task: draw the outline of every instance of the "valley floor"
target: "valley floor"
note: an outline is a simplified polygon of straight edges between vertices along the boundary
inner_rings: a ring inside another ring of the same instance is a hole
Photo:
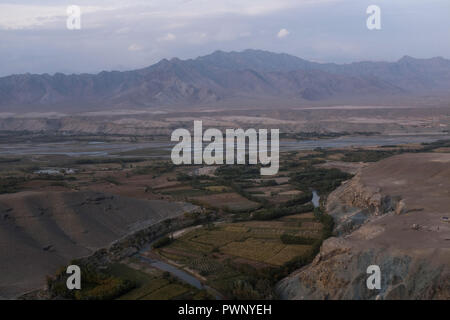
[[[319,258],[340,239],[353,244],[358,238],[358,249],[368,254],[373,247],[402,249],[405,256],[430,249],[441,250],[432,257],[443,256],[448,248],[446,225],[442,220],[448,207],[448,141],[421,143],[329,147],[311,150],[295,149],[282,151],[279,174],[274,177],[261,177],[257,166],[174,166],[166,157],[167,148],[132,148],[104,154],[28,153],[2,153],[0,159],[0,249],[2,256],[0,263],[0,297],[14,298],[31,291],[23,298],[43,298],[198,299],[231,298],[241,299],[308,298],[346,297],[357,298],[372,298],[366,295],[331,295],[324,283],[321,290],[312,292],[298,285],[298,276],[289,276],[292,272],[313,262],[305,271],[320,265],[314,258],[323,244]],[[352,213],[377,205],[371,202],[356,203],[348,194],[355,181],[377,191],[384,202],[397,206],[402,214],[387,213],[372,221],[371,211],[362,213],[368,222],[354,232],[360,215]],[[73,295],[60,288],[66,275],[60,271],[74,259],[83,264],[84,272],[92,275],[83,292]],[[107,150],[109,144],[141,142],[142,136],[70,136],[71,141],[80,141],[79,151],[73,147],[73,152],[83,152],[85,145],[100,145]],[[157,259],[189,274],[201,283],[201,287],[190,284],[174,274],[138,257]],[[32,146],[35,141],[65,145],[64,138],[57,135],[34,134],[28,137]],[[436,263],[436,268],[446,270],[441,258],[427,257]],[[318,134],[308,138],[324,142],[334,138]],[[317,209],[311,202],[313,190],[321,200]],[[342,271],[351,279],[361,270]],[[303,141],[301,136],[289,136],[286,141]],[[334,231],[338,238],[332,237],[333,221],[328,214],[332,215],[336,224]],[[373,254],[376,262],[381,263],[385,256]],[[350,215],[341,206],[355,206]],[[342,199],[350,202],[336,207]],[[405,285],[408,290],[422,291]],[[402,284],[409,279],[402,276]],[[339,273],[328,268],[333,275]],[[396,297],[386,293],[383,297]],[[429,283],[424,278],[423,287]]]

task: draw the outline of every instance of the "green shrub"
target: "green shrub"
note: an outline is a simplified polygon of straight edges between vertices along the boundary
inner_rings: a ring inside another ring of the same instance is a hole
[[[340,186],[342,182],[351,178],[353,178],[351,174],[343,172],[335,168],[331,169],[325,169],[319,168],[309,167],[298,173],[293,174],[289,182],[305,192],[313,189],[318,191],[319,193],[324,194],[328,193]]]
[[[135,288],[136,284],[129,280],[111,276],[99,271],[95,268],[87,265],[84,265],[79,262],[73,262],[70,264],[76,264],[80,266],[81,272],[81,290],[71,290],[67,289],[66,282],[69,275],[65,272],[66,268],[61,268],[55,277],[47,277],[47,287],[51,297],[54,298],[60,298],[80,300],[109,300],[114,299]]]
[[[314,210],[314,206],[311,204],[307,204],[303,205],[287,207],[283,207],[267,209],[263,209],[252,214],[252,220],[271,220],[279,218],[288,215],[301,213],[310,212]]]
[[[289,200],[290,201],[285,202],[284,206],[288,207],[296,205],[301,205],[309,202],[312,200],[313,196],[312,192],[308,191],[301,194],[293,199]]]
[[[293,235],[289,234],[283,234],[280,236],[280,240],[285,244],[295,244],[306,245],[310,245],[315,244],[313,243],[317,241],[316,239],[298,236]]]
[[[172,238],[168,236],[165,236],[155,241],[152,246],[154,248],[160,248],[165,246],[169,244],[173,241],[173,238]]]

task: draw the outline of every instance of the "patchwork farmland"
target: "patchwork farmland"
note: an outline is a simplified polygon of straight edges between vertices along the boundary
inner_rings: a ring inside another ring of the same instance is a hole
[[[287,216],[271,221],[252,221],[229,223],[220,223],[206,226],[192,230],[175,239],[167,246],[152,251],[151,254],[157,253],[163,259],[187,269],[206,279],[206,283],[221,292],[230,293],[229,285],[240,280],[245,280],[248,276],[247,272],[252,269],[261,271],[274,270],[283,266],[297,257],[309,256],[314,249],[314,244],[298,244],[284,243],[282,235],[291,235],[296,238],[303,239],[309,239],[315,242],[320,242],[323,226],[311,212]]]

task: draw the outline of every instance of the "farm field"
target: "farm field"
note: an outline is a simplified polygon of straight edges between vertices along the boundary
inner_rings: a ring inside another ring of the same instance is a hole
[[[141,263],[136,259],[129,259],[120,263],[115,263],[109,266],[107,271],[108,275],[124,280],[130,281],[134,284],[134,288],[122,295],[115,298],[119,300],[162,300],[185,299],[207,299],[208,295],[205,291],[197,289],[173,277],[169,274]]]
[[[304,192],[295,189],[292,185],[286,184],[271,186],[253,187],[244,190],[255,197],[265,199],[268,203],[273,204],[280,204],[285,202],[291,200],[295,199],[295,197],[300,195]]]
[[[297,214],[270,221],[254,221],[227,223],[205,226],[186,233],[175,239],[169,245],[153,251],[164,259],[193,271],[206,279],[208,285],[222,292],[227,292],[227,286],[235,281],[246,278],[248,270],[263,270],[280,268],[295,258],[309,255],[312,249],[312,245],[284,243],[281,236],[288,234],[294,236],[306,237],[319,241],[322,234],[322,224],[315,219],[311,213]]]
[[[119,297],[116,299],[123,300],[161,300],[184,299],[203,299],[207,298],[206,292],[197,289],[157,269],[148,267],[148,266],[135,261],[127,264],[115,264],[110,267],[110,274],[119,277],[133,281],[137,285],[134,289]]]
[[[233,211],[244,211],[257,209],[259,206],[259,204],[253,201],[249,200],[242,196],[236,193],[231,192],[229,193],[224,193],[209,195],[204,195],[190,198],[196,202],[194,203],[199,203],[209,207],[220,209],[227,209]]]

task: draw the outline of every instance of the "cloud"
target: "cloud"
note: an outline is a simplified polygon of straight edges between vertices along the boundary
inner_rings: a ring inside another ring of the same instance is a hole
[[[254,16],[268,15],[277,12],[315,3],[342,1],[342,0],[248,0],[224,0],[220,1],[202,0],[155,0],[150,2],[142,0],[130,0],[125,3],[118,0],[97,0],[94,7],[91,0],[77,0],[76,4],[81,7],[82,15],[89,14],[106,13],[108,21],[119,19],[129,19],[136,20],[139,16],[143,18],[164,19],[170,24],[174,24],[173,19],[193,19],[221,15]],[[0,5],[0,29],[12,30],[23,29],[31,29],[67,19],[66,9],[68,5],[62,5],[55,1],[50,1],[45,4],[38,4],[34,1],[28,0],[23,0],[21,4],[4,3]]]
[[[288,36],[289,35],[289,31],[286,29],[284,28],[280,30],[277,35],[278,38],[284,38]]]
[[[122,27],[124,28],[120,28],[115,31],[116,34],[128,34],[131,30],[131,28],[129,27]]]
[[[176,39],[176,37],[173,33],[169,33],[164,36],[159,38],[158,37],[158,41],[172,41]]]
[[[146,67],[164,58],[173,57],[185,59],[207,54],[219,49],[225,51],[240,51],[250,48],[289,53],[308,59],[330,62],[349,62],[365,59],[374,60],[395,60],[406,54],[419,57],[450,56],[450,42],[441,40],[448,38],[450,0],[432,0],[436,5],[430,6],[421,0],[378,0],[387,15],[385,21],[388,32],[368,33],[366,26],[366,5],[357,0],[154,0],[95,0],[78,0],[71,2],[56,0],[0,0],[0,55],[2,59],[0,76],[13,73],[94,72],[116,69],[122,70]],[[81,6],[81,31],[73,32],[66,29],[67,3]],[[289,41],[295,38],[303,41]]]
[[[64,22],[67,18],[67,6],[57,5],[49,6],[51,5],[28,5],[6,4],[0,4],[0,29],[9,30],[15,30],[32,29],[52,24],[56,22]],[[83,6],[81,9],[81,15],[95,13],[100,11],[115,10],[115,7],[105,6],[102,7],[98,6]],[[65,27],[65,22],[58,25],[60,27]]]
[[[343,1],[341,0],[244,0],[223,0],[219,1],[203,0],[156,0],[142,6],[143,10],[142,14],[158,18],[194,18],[218,15],[225,15],[229,14],[243,16],[258,16],[265,15],[280,11],[320,2],[326,2]]]
[[[21,5],[4,4],[0,4],[0,29],[12,30],[23,29],[35,26],[40,26],[47,23],[53,22],[67,15],[66,12],[66,7],[56,6]]]
[[[142,50],[142,47],[140,45],[136,44],[132,44],[128,47],[128,51],[138,51]]]

